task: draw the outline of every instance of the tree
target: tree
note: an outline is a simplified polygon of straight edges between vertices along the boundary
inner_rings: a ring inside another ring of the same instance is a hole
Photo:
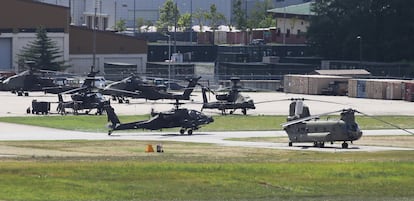
[[[191,15],[190,13],[186,13],[182,15],[181,16],[178,21],[178,27],[183,28],[186,30],[190,29],[191,23]]]
[[[172,1],[174,0],[167,0],[164,4],[162,8],[160,10],[160,16],[158,21],[157,22],[157,29],[160,30],[162,31],[160,32],[165,32],[170,27],[176,26],[180,17],[180,14],[177,5]]]
[[[233,5],[233,19],[235,23],[236,28],[244,32],[246,32],[247,28],[247,18],[245,10],[242,9],[242,1],[240,0],[236,0]],[[247,43],[247,35],[245,35],[244,42],[245,43]]]
[[[233,9],[233,18],[236,28],[240,30],[245,31],[247,28],[247,19],[245,11],[242,8],[242,2],[241,0],[237,0],[234,2]]]
[[[248,19],[248,27],[253,28],[267,28],[272,26],[276,26],[276,21],[270,13],[267,13],[267,10],[271,9],[273,6],[272,2],[270,0],[266,0],[262,2],[257,2],[254,7],[251,14]]]
[[[126,23],[124,19],[120,19],[122,20],[117,21],[114,27],[113,28],[114,30],[118,32],[122,32],[126,30]]]
[[[212,4],[210,7],[210,13],[209,11],[206,15],[206,17],[210,22],[210,26],[213,31],[213,37],[212,41],[214,46],[215,36],[215,32],[220,24],[225,22],[226,18],[225,17],[222,13],[217,12],[217,8],[215,4]]]
[[[359,60],[360,54],[362,54],[362,59],[370,61],[391,61],[414,60],[414,50],[411,46],[414,42],[414,1],[394,0],[317,0],[311,9],[317,14],[311,18],[311,23],[307,33],[309,42],[311,46],[316,53],[328,59],[346,59]],[[360,52],[360,44],[362,52]]]
[[[18,56],[19,67],[22,67],[25,62],[31,62],[30,67],[35,69],[42,70],[62,71],[68,67],[62,57],[62,51],[57,47],[56,42],[52,41],[47,35],[46,29],[39,27],[36,34],[36,39],[33,41],[28,43],[28,45],[23,48]]]
[[[205,16],[207,16],[207,12],[201,9],[199,9],[194,13],[193,14],[193,18],[197,21],[197,25],[198,24],[200,28],[200,32],[202,32],[202,28],[204,25],[205,21],[207,17]]]

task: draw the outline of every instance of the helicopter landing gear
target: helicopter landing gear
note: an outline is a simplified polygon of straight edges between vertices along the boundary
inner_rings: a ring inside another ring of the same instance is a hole
[[[110,136],[112,134],[112,130],[109,130],[108,132],[108,136]]]
[[[248,109],[244,108],[242,110],[243,115],[246,115],[247,114],[247,110]]]
[[[184,135],[184,134],[186,131],[187,130],[183,128],[181,129],[180,130],[180,134],[183,135]],[[193,130],[191,129],[190,128],[187,132],[188,135],[192,135],[193,134]]]
[[[342,148],[345,149],[349,148],[348,147],[348,143],[344,142],[342,144]]]
[[[292,141],[291,143],[290,141],[288,144],[289,147],[292,147],[293,145]]]
[[[314,147],[324,148],[324,142],[314,142]]]

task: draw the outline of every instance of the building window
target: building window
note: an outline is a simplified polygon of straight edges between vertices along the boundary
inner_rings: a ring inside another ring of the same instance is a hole
[[[300,38],[301,36],[301,30],[299,28],[297,31],[297,36],[295,37]]]
[[[106,17],[104,18],[103,19],[103,30],[106,30],[108,27],[108,18]]]
[[[92,28],[92,16],[87,16],[87,26],[88,28]]]
[[[286,32],[286,37],[290,37],[290,29],[287,29]]]

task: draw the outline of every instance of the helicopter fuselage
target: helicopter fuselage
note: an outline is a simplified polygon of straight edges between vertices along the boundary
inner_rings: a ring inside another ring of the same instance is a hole
[[[286,127],[285,130],[287,133],[291,142],[323,142],[346,141],[353,141],[357,140],[362,136],[362,132],[358,128],[357,124],[351,125],[347,124],[342,120],[338,120],[336,121],[311,121],[303,122],[293,125]]]

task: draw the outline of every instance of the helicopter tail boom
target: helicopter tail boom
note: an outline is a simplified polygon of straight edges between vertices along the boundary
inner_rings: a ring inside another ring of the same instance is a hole
[[[193,78],[189,79],[189,81],[188,85],[183,94],[182,97],[185,100],[189,100],[190,98],[190,96],[197,84],[199,79],[201,79],[201,77],[196,77],[198,78]]]
[[[108,107],[105,107],[106,113],[107,111],[108,122],[110,121],[112,123],[112,127],[115,128],[113,127],[120,124],[120,121],[114,110],[114,108],[110,106],[106,106]]]

